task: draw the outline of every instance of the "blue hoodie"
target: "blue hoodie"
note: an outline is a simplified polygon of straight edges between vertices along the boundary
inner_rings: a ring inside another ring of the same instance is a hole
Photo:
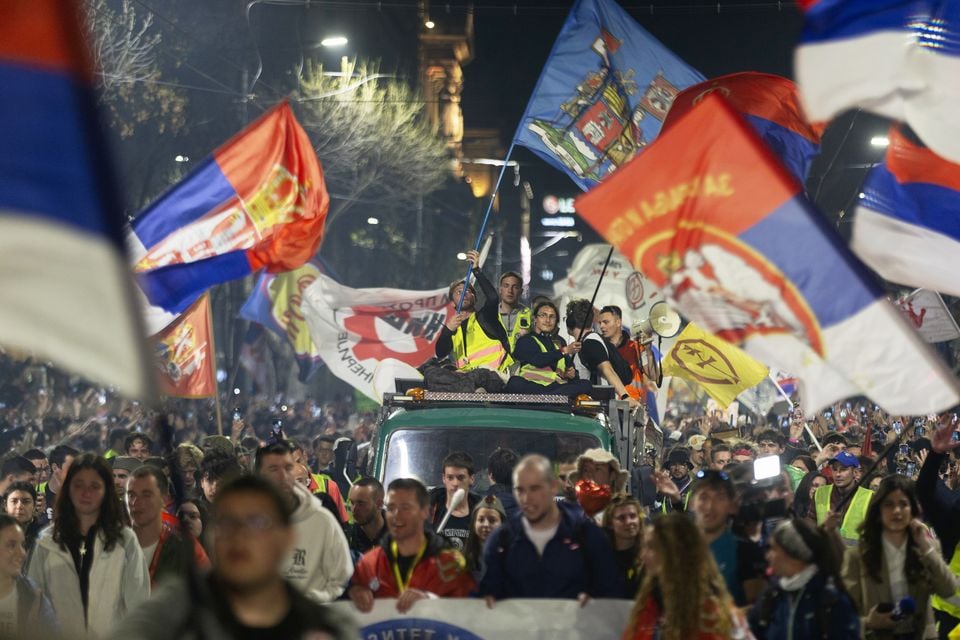
[[[597,525],[580,511],[558,502],[561,517],[556,534],[547,544],[541,558],[525,532],[522,522],[522,515],[518,514],[491,534],[484,547],[484,562],[486,571],[479,586],[479,595],[498,599],[517,598],[549,598],[572,599],[585,592],[594,598],[626,598],[625,590],[609,539]]]

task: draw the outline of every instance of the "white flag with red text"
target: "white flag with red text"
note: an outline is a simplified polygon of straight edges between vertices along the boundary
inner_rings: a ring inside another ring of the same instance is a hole
[[[938,292],[925,289],[917,289],[909,294],[898,298],[896,302],[911,324],[928,343],[933,343],[949,341],[960,338],[960,330],[955,320]]]
[[[335,375],[378,402],[382,402],[382,393],[395,391],[394,378],[421,378],[417,367],[434,355],[434,346],[442,328],[453,311],[445,288],[429,291],[417,291],[382,288],[354,289],[340,284],[322,273],[303,292],[302,310],[314,343],[317,347],[324,362]]]

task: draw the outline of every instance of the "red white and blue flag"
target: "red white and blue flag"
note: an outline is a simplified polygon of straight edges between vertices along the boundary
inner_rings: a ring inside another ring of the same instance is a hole
[[[805,12],[805,24],[795,56],[796,75],[807,113],[813,121],[827,121],[850,108],[861,108],[910,124],[924,142],[942,156],[960,162],[960,113],[956,107],[960,99],[960,3],[952,0],[806,0],[801,2]]]
[[[250,275],[264,267],[268,272],[282,272],[297,268],[313,257],[320,244],[329,201],[319,163],[307,136],[295,118],[288,103],[281,102],[217,150],[186,177],[157,200],[134,221],[128,239],[141,287],[151,303],[175,314],[184,311],[211,285]]]
[[[94,71],[80,23],[82,12],[77,2],[65,0],[5,0],[0,6],[0,85],[3,90],[0,112],[0,342],[34,353],[132,397],[148,398],[152,390],[151,371],[122,240],[122,214],[112,178],[107,145],[99,129],[93,86]]]
[[[753,130],[719,95],[709,95],[643,153],[575,202],[577,210],[659,288],[684,316],[746,351],[764,363],[793,373],[799,379],[801,399],[808,413],[846,397],[866,394],[891,413],[913,415],[944,410],[960,402],[960,390],[952,374],[908,325],[866,270],[803,195],[801,186],[779,162]]]
[[[821,136],[824,127],[810,124],[803,112],[796,86],[792,81],[777,75],[755,72],[741,72],[718,77],[685,89],[677,95],[663,125],[663,131],[667,131],[681,118],[712,92],[718,93],[751,124],[760,136],[801,183],[805,181],[812,158],[819,153]]]
[[[869,266],[886,279],[895,282],[930,289],[956,296],[960,295],[960,280],[956,277],[960,269],[960,164],[952,163],[910,140],[896,125],[888,132],[889,144],[884,162],[870,171],[862,187],[862,194],[856,211],[851,247]]]

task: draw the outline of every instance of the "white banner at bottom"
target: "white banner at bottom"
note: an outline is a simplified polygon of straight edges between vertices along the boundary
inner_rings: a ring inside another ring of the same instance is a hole
[[[548,640],[615,639],[622,637],[633,602],[628,600],[591,600],[582,608],[574,600],[516,599],[497,602],[492,609],[488,609],[483,599],[444,599],[419,601],[405,614],[397,613],[395,599],[375,600],[374,610],[366,614],[360,613],[351,603],[341,602],[331,605],[350,613],[357,622],[362,640],[491,640],[524,638]]]

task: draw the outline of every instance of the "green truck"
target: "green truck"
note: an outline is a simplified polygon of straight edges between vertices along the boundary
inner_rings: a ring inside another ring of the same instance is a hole
[[[617,454],[623,468],[630,468],[627,452],[634,450],[632,429],[623,428],[626,403],[613,400],[599,401],[584,397],[572,400],[562,396],[433,392],[413,389],[401,394],[385,394],[376,431],[367,454],[368,472],[386,484],[398,477],[417,477],[429,485],[440,485],[442,474],[441,461],[451,451],[467,451],[481,470],[491,453],[499,447],[509,447],[521,455],[539,453],[556,462],[574,456],[590,448],[602,448]],[[475,490],[484,490],[487,485],[486,473],[478,473]]]

